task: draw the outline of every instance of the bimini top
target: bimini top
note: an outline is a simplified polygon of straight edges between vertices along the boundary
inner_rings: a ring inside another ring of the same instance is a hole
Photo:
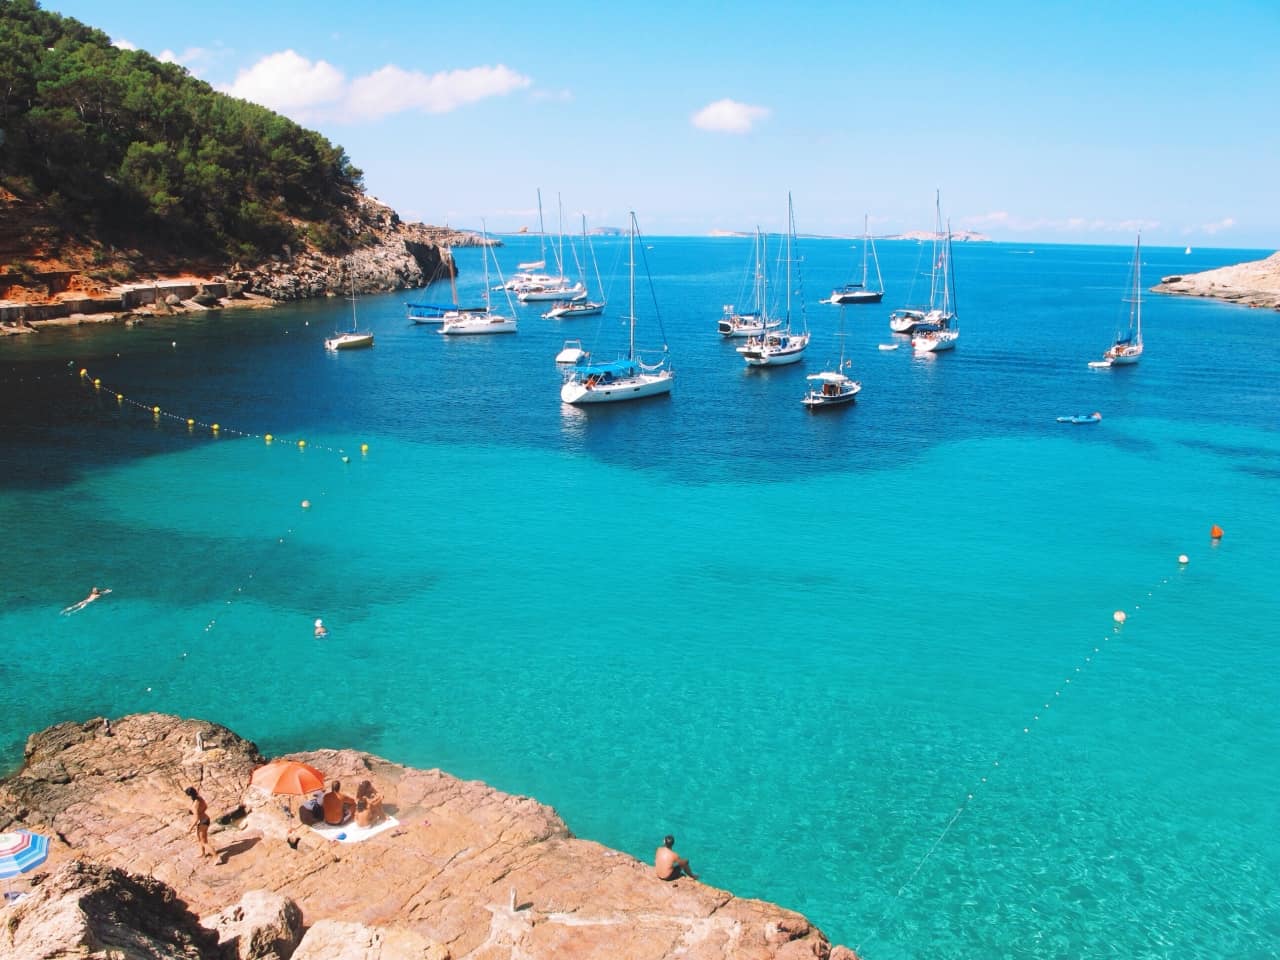
[[[580,379],[586,379],[592,377],[604,381],[638,375],[639,369],[638,365],[635,361],[627,360],[619,360],[614,362],[585,365],[581,365],[575,368],[575,375]]]

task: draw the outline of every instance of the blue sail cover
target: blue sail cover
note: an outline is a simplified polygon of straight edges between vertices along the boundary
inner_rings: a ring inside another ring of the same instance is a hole
[[[619,360],[608,363],[594,364],[575,367],[575,373],[578,378],[583,380],[593,377],[603,381],[635,376],[639,373],[638,365],[634,361],[626,360]]]

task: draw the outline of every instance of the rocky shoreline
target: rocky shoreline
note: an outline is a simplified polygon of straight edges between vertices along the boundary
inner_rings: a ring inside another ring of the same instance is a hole
[[[1152,292],[1188,296],[1207,297],[1252,307],[1280,310],[1280,251],[1264,259],[1192,274],[1162,277],[1160,283],[1150,288]]]
[[[233,265],[223,273],[209,276],[179,275],[108,287],[68,270],[36,275],[30,288],[11,284],[0,304],[0,335],[34,333],[45,327],[100,322],[141,322],[151,316],[272,305],[276,303],[327,296],[349,296],[352,283],[358,293],[377,293],[419,288],[457,273],[449,248],[483,243],[475,234],[417,223],[403,223],[392,209],[371,198],[359,197],[350,227],[365,241],[348,255],[330,255],[313,249],[293,250],[286,248],[264,263],[252,266]]]
[[[292,755],[351,787],[371,779],[397,824],[358,843],[336,843],[303,826],[275,798],[250,785],[251,772],[264,761],[255,745],[216,723],[143,713],[106,725],[102,719],[57,725],[30,737],[22,770],[0,783],[0,830],[29,829],[51,836],[49,861],[14,883],[26,896],[0,910],[0,954],[18,960],[63,956],[309,960],[523,960],[627,957],[631,960],[855,960],[851,949],[832,945],[803,915],[687,879],[659,881],[648,864],[574,835],[550,807],[434,770],[415,770],[361,752],[322,750]],[[194,784],[208,802],[219,863],[200,858],[183,789]]]

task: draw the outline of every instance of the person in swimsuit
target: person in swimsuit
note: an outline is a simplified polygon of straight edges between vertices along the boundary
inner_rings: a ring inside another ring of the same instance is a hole
[[[194,786],[188,786],[184,792],[192,801],[190,808],[193,820],[191,829],[195,831],[202,857],[208,856],[217,860],[219,856],[218,852],[209,841],[208,834],[210,823],[206,803]]]
[[[335,780],[331,784],[331,790],[322,797],[323,818],[327,825],[339,825],[347,822],[356,806],[355,799],[342,793],[340,782]]]
[[[88,596],[77,603],[67,607],[61,611],[61,615],[68,615],[77,612],[96,600],[112,592],[111,589],[100,590],[97,586],[93,586]]]
[[[323,639],[327,637],[328,633],[327,629],[324,625],[322,619],[316,619],[314,623],[314,635],[315,639]]]
[[[655,856],[655,873],[662,880],[675,880],[683,876],[687,876],[695,881],[699,878],[691,871],[688,860],[679,856],[673,849],[674,839],[673,835],[667,835],[664,840],[664,844],[656,849]]]

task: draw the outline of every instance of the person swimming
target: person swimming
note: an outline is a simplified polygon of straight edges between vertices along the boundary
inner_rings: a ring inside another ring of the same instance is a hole
[[[314,635],[315,639],[323,639],[327,637],[328,631],[324,625],[322,619],[317,618],[314,623]]]
[[[92,588],[88,596],[79,602],[65,608],[61,612],[62,615],[68,615],[77,612],[96,600],[112,592],[110,588],[101,590],[95,584]]]

